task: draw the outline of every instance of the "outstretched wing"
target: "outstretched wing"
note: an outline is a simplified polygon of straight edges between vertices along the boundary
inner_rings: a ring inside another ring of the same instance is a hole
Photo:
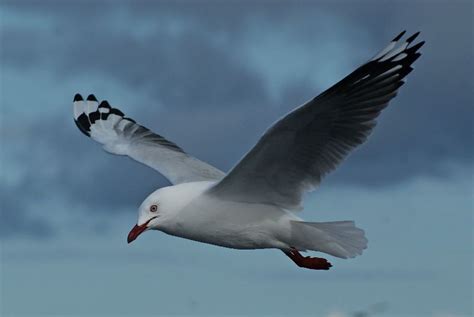
[[[416,52],[425,42],[408,47],[419,33],[415,34],[402,43],[398,43],[405,32],[402,32],[383,50],[372,59],[357,69],[341,81],[304,105],[296,109],[275,123],[261,138],[251,151],[230,171],[228,175],[207,192],[225,199],[255,203],[273,204],[289,209],[300,209],[303,192],[312,189],[319,184],[322,178],[342,161],[354,147],[364,142],[376,124],[375,120],[380,113],[396,95],[399,87],[404,83],[403,79],[412,69],[410,65],[422,54]]]
[[[124,116],[120,110],[111,107],[107,101],[102,101],[99,105],[95,96],[90,94],[85,102],[80,94],[75,94],[73,105],[75,122],[81,132],[102,144],[104,149],[111,154],[125,155],[156,170],[165,176],[171,183],[176,184],[195,181],[214,180],[219,180],[225,175],[222,171],[185,153],[181,148],[174,143],[138,124],[133,120]]]

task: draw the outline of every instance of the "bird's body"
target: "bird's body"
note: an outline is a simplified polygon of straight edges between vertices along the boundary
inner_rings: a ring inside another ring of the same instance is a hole
[[[332,265],[323,258],[303,257],[298,251],[318,251],[342,258],[351,258],[361,254],[367,246],[367,240],[363,230],[356,227],[353,221],[319,222],[305,222],[294,213],[302,208],[303,194],[319,185],[323,177],[337,166],[353,148],[363,143],[375,126],[377,117],[404,83],[403,78],[412,71],[411,65],[421,54],[417,52],[424,42],[409,47],[419,33],[414,34],[401,43],[403,31],[381,52],[323,93],[297,108],[273,124],[264,134],[255,146],[227,174],[212,166],[191,156],[174,143],[138,124],[104,101],[99,104],[94,95],[90,95],[85,102],[78,93],[74,98],[74,119],[79,129],[85,134],[103,145],[104,149],[113,154],[128,156],[160,172],[171,182],[173,186],[163,187],[150,194],[140,205],[137,224],[129,233],[128,242],[134,241],[142,232],[152,229],[183,238],[234,249],[258,249],[271,248],[280,249],[300,267],[327,270]]]
[[[167,212],[160,217],[164,217],[157,226],[157,229],[172,235],[201,242],[237,249],[290,248],[289,244],[284,242],[290,240],[291,231],[290,220],[301,220],[293,214],[275,206],[260,204],[251,204],[218,199],[205,193],[216,182],[194,182],[161,188],[158,194],[160,204]],[[144,217],[141,223],[140,218],[138,224],[144,223],[148,218]]]
[[[171,235],[196,241],[236,249],[257,249],[274,248],[288,251],[293,248],[302,251],[310,250],[321,251],[343,258],[353,257],[361,253],[366,246],[367,242],[363,231],[355,227],[352,221],[321,223],[306,223],[294,213],[274,205],[249,203],[218,199],[207,193],[217,182],[204,181],[187,183],[161,188],[154,193],[143,203],[146,207],[154,201],[159,201],[162,212],[153,228]],[[356,248],[350,248],[343,243],[335,243],[330,234],[330,230],[341,225],[345,225],[342,230],[351,236],[351,243],[356,244]],[[146,213],[138,219],[138,226],[142,225],[150,218]]]

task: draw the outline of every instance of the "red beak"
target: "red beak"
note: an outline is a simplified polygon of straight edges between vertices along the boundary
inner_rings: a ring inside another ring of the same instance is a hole
[[[141,225],[135,225],[129,233],[127,238],[127,242],[130,243],[136,239],[139,235],[148,229],[147,225],[148,225],[149,222],[158,217],[153,217],[143,224]]]
[[[129,233],[127,238],[127,242],[130,243],[133,241],[142,233],[147,229],[146,224],[142,224],[144,225],[135,225]]]

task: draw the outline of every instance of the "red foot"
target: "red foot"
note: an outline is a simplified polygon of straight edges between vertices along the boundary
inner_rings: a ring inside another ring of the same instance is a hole
[[[329,270],[329,268],[333,266],[325,259],[324,258],[312,257],[307,256],[307,257],[302,256],[296,249],[292,249],[289,251],[284,251],[285,254],[291,259],[300,267],[316,270]]]

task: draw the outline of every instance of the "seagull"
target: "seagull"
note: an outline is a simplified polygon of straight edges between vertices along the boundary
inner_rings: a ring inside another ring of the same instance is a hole
[[[396,95],[406,76],[414,69],[410,66],[422,55],[418,51],[425,41],[411,45],[420,32],[414,34],[402,41],[404,30],[375,56],[336,84],[275,122],[261,137],[254,147],[227,173],[190,155],[177,145],[127,117],[119,109],[112,107],[106,100],[99,102],[92,93],[85,101],[79,93],[74,96],[73,107],[74,120],[80,131],[102,145],[104,150],[113,154],[127,156],[158,171],[171,182],[171,186],[162,187],[147,196],[138,208],[138,221],[128,235],[127,242],[132,242],[142,233],[149,230],[158,230],[170,235],[218,246],[236,249],[279,249],[299,267],[316,270],[327,270],[333,265],[324,258],[304,256],[300,252],[315,251],[346,259],[361,255],[368,243],[363,230],[355,226],[354,221],[306,222],[295,213],[302,209],[303,194],[316,188],[326,174],[335,169],[354,147],[363,143],[376,125],[376,119],[381,112]]]

